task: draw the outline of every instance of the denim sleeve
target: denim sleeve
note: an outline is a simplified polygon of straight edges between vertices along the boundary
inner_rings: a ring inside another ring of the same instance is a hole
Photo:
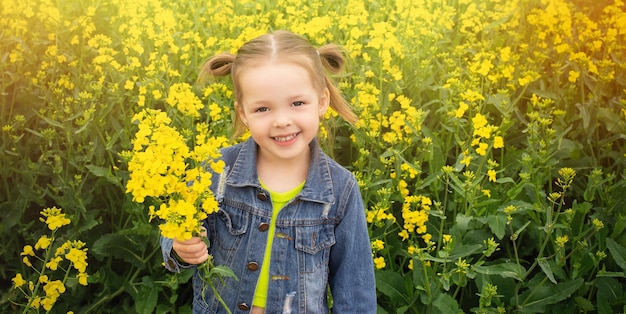
[[[335,230],[336,242],[331,251],[329,270],[330,268],[329,282],[333,299],[333,313],[376,313],[376,290],[371,245],[368,232],[363,203],[356,181],[353,177],[348,183],[339,200],[339,211],[343,211],[343,217]]]
[[[173,243],[173,239],[167,238],[161,236],[160,241],[163,259],[165,268],[172,272],[180,272],[181,269],[187,269],[192,268],[196,265],[184,264],[180,262],[173,256],[172,251]]]

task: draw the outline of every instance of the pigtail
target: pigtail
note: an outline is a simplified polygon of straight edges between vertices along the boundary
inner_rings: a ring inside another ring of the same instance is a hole
[[[323,67],[331,74],[336,74],[342,72],[346,64],[346,59],[343,51],[340,46],[332,44],[327,44],[317,49]],[[349,103],[342,95],[339,89],[327,74],[325,76],[325,84],[330,93],[330,107],[334,109],[343,119],[352,124],[358,120],[358,116],[353,112]]]
[[[235,55],[228,53],[221,53],[210,58],[202,67],[199,74],[198,81],[199,83],[204,84],[211,77],[218,77],[225,76],[230,74],[232,70],[235,58]]]
[[[328,44],[321,47],[317,50],[319,54],[322,64],[326,70],[333,74],[340,73],[344,69],[346,61],[341,47],[334,44]]]

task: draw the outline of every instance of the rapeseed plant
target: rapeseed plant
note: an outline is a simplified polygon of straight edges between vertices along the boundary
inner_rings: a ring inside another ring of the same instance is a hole
[[[23,264],[33,271],[25,274],[17,273],[12,279],[14,289],[19,290],[25,299],[25,304],[18,300],[10,300],[23,308],[22,313],[37,312],[41,309],[47,312],[51,311],[53,307],[69,285],[73,286],[72,281],[84,286],[88,285],[87,262],[87,248],[85,243],[79,240],[68,240],[59,246],[55,245],[56,233],[58,229],[71,223],[71,221],[62,210],[56,207],[42,209],[40,221],[45,223],[47,227],[51,232],[50,236],[45,234],[40,236],[34,246],[25,245],[21,253]],[[76,274],[72,277],[72,268]],[[52,278],[62,278],[53,280]]]

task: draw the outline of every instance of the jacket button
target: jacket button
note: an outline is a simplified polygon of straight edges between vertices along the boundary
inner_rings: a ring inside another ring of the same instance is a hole
[[[173,260],[169,259],[168,260],[167,262],[170,268],[176,268],[176,265]]]
[[[258,230],[262,232],[264,232],[268,230],[269,228],[269,224],[267,223],[260,223],[258,226]]]
[[[259,266],[258,263],[254,262],[249,262],[247,265],[247,269],[251,271],[255,271],[258,270]]]
[[[242,302],[238,304],[238,308],[243,311],[247,311],[251,308],[244,302]]]
[[[266,201],[268,199],[267,195],[263,192],[261,192],[257,194],[257,198],[262,201]]]

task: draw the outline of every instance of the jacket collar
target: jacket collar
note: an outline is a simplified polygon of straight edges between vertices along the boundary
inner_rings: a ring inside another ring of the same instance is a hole
[[[328,157],[322,151],[318,144],[317,139],[314,139],[309,145],[312,153],[311,160],[308,171],[306,182],[298,198],[302,200],[324,203],[334,203],[335,199],[333,191],[333,185]],[[228,185],[241,187],[246,186],[252,186],[260,188],[256,164],[257,164],[257,144],[251,137],[245,142],[241,143],[235,160],[226,179],[226,184]]]

